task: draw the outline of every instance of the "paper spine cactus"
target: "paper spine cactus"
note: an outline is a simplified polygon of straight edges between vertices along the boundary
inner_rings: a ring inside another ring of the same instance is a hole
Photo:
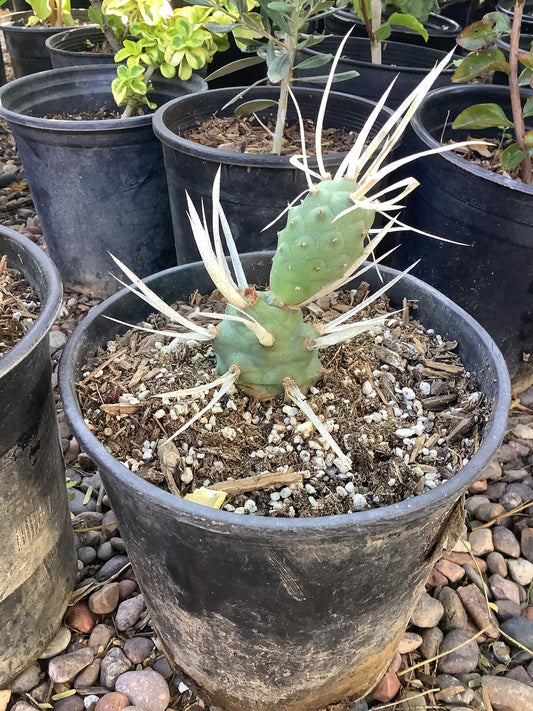
[[[425,154],[449,150],[448,146],[392,162],[386,162],[414,112],[440,72],[450,61],[451,53],[434,68],[380,129],[375,128],[376,119],[386,101],[390,88],[378,103],[334,176],[327,174],[322,159],[320,135],[331,80],[326,87],[317,122],[316,157],[319,171],[310,171],[305,154],[290,161],[305,172],[309,190],[301,201],[288,210],[286,225],[280,232],[271,272],[269,290],[258,292],[247,283],[228,224],[220,204],[220,171],[213,186],[212,239],[204,215],[202,219],[188,195],[189,217],[196,242],[205,266],[213,281],[228,303],[225,315],[205,314],[222,322],[217,326],[200,326],[165,304],[124,265],[116,261],[150,304],[187,329],[184,333],[169,332],[175,342],[192,339],[210,341],[217,360],[218,378],[209,384],[167,394],[173,397],[185,397],[218,388],[209,403],[170,438],[177,436],[218,402],[234,384],[256,398],[269,398],[284,394],[300,408],[339,457],[349,465],[350,461],[306,402],[305,392],[318,382],[322,371],[319,354],[321,348],[350,339],[362,331],[381,326],[389,315],[365,321],[354,320],[360,311],[389,288],[401,275],[360,304],[327,324],[311,324],[304,321],[302,306],[341,287],[370,266],[362,266],[388,232],[408,228],[395,215],[402,207],[400,201],[419,185],[414,178],[406,178],[384,188],[375,187],[398,167]],[[388,221],[383,228],[372,228],[376,213],[387,216]],[[221,226],[229,253],[233,275],[228,266],[222,243]],[[342,43],[332,66],[331,77],[342,50]]]

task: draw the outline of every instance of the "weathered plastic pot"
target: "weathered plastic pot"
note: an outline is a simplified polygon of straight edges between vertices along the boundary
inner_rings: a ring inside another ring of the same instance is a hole
[[[445,51],[451,50],[455,46],[457,34],[461,31],[461,26],[452,19],[431,12],[427,20],[423,23],[428,35],[427,43],[417,32],[404,27],[394,26],[390,37],[392,41],[419,46],[423,46]],[[324,19],[325,32],[344,36],[352,27],[354,36],[367,37],[367,33],[363,22],[357,15],[347,10],[340,10]]]
[[[452,298],[475,318],[489,331],[504,355],[512,377],[519,380],[533,378],[533,360],[525,362],[523,354],[533,353],[533,187],[489,171],[449,151],[416,161],[411,165],[411,172],[421,184],[409,197],[403,219],[408,224],[430,233],[447,237],[470,246],[459,246],[412,234],[402,235],[394,264],[401,268],[420,256],[421,260],[414,273]],[[511,116],[509,93],[506,87],[487,85],[445,87],[431,92],[424,100],[413,119],[406,141],[407,149],[411,152],[433,148],[450,140],[465,140],[467,132],[450,129],[452,122],[463,109],[477,103],[497,103]],[[482,137],[499,136],[487,130]]]
[[[18,269],[38,294],[42,309],[32,328],[0,361],[0,538],[3,544],[0,565],[0,688],[9,688],[9,681],[34,661],[51,641],[59,627],[75,582],[77,565],[67,500],[64,466],[58,433],[54,398],[51,385],[52,370],[49,349],[48,333],[61,305],[62,290],[60,278],[50,259],[30,241],[9,229],[0,227],[0,255],[7,255],[8,266]]]
[[[348,515],[297,519],[244,516],[202,507],[164,492],[128,471],[92,435],[79,409],[75,388],[89,357],[121,329],[102,315],[136,323],[147,315],[151,308],[129,292],[122,291],[91,312],[70,339],[60,365],[60,386],[67,419],[78,441],[99,467],[137,578],[169,660],[208,703],[224,711],[314,711],[336,701],[361,698],[373,687],[390,662],[430,570],[446,542],[453,546],[463,520],[459,498],[493,456],[505,431],[510,394],[508,376],[502,356],[487,333],[464,312],[432,288],[409,276],[390,290],[391,303],[401,306],[404,296],[417,301],[419,319],[445,337],[459,341],[458,352],[493,409],[480,449],[456,476],[427,493],[392,506]],[[193,290],[208,291],[213,287],[201,263],[171,269],[147,280],[166,301],[189,296]],[[249,283],[263,284],[267,281],[272,252],[244,256],[244,267]],[[363,276],[375,287],[382,286],[378,276]],[[385,282],[397,272],[384,268]]]
[[[110,88],[116,73],[116,64],[60,68],[18,79],[0,89],[0,116],[6,119],[14,135],[49,253],[59,269],[65,286],[101,298],[117,291],[118,284],[108,273],[114,266],[110,252],[143,276],[176,264],[169,202],[161,145],[152,132],[152,115],[117,119],[93,120],[57,120],[43,116],[66,112],[74,116],[81,111],[106,107],[117,111]],[[196,75],[187,82],[153,77],[152,100],[159,105],[181,94],[206,90],[206,83]]]
[[[346,41],[342,55],[337,66],[337,72],[356,70],[360,76],[344,81],[338,85],[344,93],[348,93],[377,102],[395,79],[395,83],[387,100],[387,107],[397,108],[444,56],[444,52],[428,47],[422,47],[391,41],[383,42],[382,47],[382,64],[372,64],[369,38],[357,37],[349,37]],[[324,38],[318,45],[299,52],[299,59],[304,59],[323,54],[335,54],[343,37],[339,35]],[[304,75],[328,74],[328,65],[312,70],[303,70],[295,72],[300,81],[305,81]],[[434,86],[450,85],[453,69],[446,69],[439,74]]]
[[[187,216],[186,190],[197,205],[203,200],[209,213],[211,202],[211,190],[216,173],[221,166],[221,203],[228,219],[239,251],[243,252],[276,247],[278,223],[261,231],[287,208],[288,196],[294,197],[306,189],[307,185],[302,171],[292,166],[286,156],[248,154],[207,147],[183,137],[187,131],[216,113],[220,116],[233,116],[234,105],[223,108],[227,102],[238,94],[239,88],[221,88],[208,91],[205,95],[193,95],[169,102],[154,114],[153,125],[155,134],[162,141],[172,215],[178,265],[198,260],[199,256]],[[359,131],[375,106],[371,101],[332,91],[328,100],[324,127],[343,127],[348,131]],[[304,118],[316,119],[323,90],[295,88],[295,94]],[[278,99],[279,87],[257,87],[246,93],[246,100],[261,98]],[[346,153],[324,155],[326,169],[333,170],[339,166]],[[390,117],[391,111],[385,107],[377,118],[375,132]],[[275,117],[275,107],[259,113],[263,122]],[[297,116],[291,101],[288,112],[288,121],[297,122]],[[316,167],[316,160],[310,157],[310,165]]]
[[[64,32],[65,27],[30,27],[26,26],[27,21],[34,13],[30,10],[26,11],[13,13],[2,19],[0,29],[3,33],[7,51],[10,55],[13,71],[16,78],[51,69],[52,65],[48,51],[45,44],[46,39],[54,34]],[[73,19],[81,23],[88,23],[88,10],[78,9],[71,12]]]
[[[50,56],[52,68],[100,64],[114,64],[114,52],[94,52],[87,50],[88,42],[95,46],[105,41],[104,33],[100,28],[92,26],[74,28],[52,35],[46,39],[45,44]]]

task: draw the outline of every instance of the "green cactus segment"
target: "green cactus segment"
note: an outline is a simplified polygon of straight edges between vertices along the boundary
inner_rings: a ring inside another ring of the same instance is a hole
[[[246,311],[275,336],[275,344],[269,347],[262,346],[255,335],[242,323],[234,321],[223,321],[218,328],[218,334],[212,343],[217,360],[217,369],[220,375],[226,372],[234,362],[240,367],[241,373],[237,382],[240,388],[249,394],[260,399],[266,399],[282,394],[284,390],[282,382],[285,377],[293,378],[300,389],[305,393],[319,379],[322,369],[316,350],[311,351],[305,348],[304,340],[318,335],[312,325],[304,323],[301,311],[284,309],[274,305],[274,298],[270,292],[258,292],[255,304]],[[233,315],[243,315],[228,305],[226,313]]]
[[[301,202],[289,210],[286,227],[278,233],[278,245],[274,258],[270,278],[270,289],[277,299],[286,305],[296,305],[305,301],[324,287],[342,277],[348,265],[356,261],[363,251],[364,236],[373,223],[376,212],[366,209],[357,209],[334,222],[334,218],[353,204],[349,196],[358,187],[353,181],[341,179],[319,181],[316,192],[309,192]]]

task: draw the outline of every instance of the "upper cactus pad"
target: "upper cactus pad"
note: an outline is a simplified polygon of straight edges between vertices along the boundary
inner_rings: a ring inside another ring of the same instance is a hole
[[[350,195],[358,187],[353,181],[343,179],[339,180],[321,180],[314,191],[309,192],[301,202],[289,210],[286,227],[278,233],[278,246],[274,258],[270,278],[271,291],[279,301],[288,305],[296,305],[305,301],[324,287],[342,277],[346,270],[362,253],[364,237],[374,221],[375,211],[360,208],[333,222],[336,216],[353,205]]]

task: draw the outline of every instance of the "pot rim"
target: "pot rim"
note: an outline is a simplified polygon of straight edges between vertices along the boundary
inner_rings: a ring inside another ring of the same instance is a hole
[[[514,8],[510,7],[514,5],[514,0],[498,0],[496,7],[497,12],[499,10],[507,15],[514,16]],[[522,20],[530,24],[533,24],[533,15],[524,13]],[[530,5],[530,8],[533,9],[533,3],[527,3],[526,1],[525,5]]]
[[[283,156],[267,154],[256,154],[238,153],[209,147],[184,138],[170,130],[167,126],[165,120],[167,112],[171,112],[176,105],[186,100],[195,101],[200,94],[192,93],[171,100],[159,108],[154,112],[152,125],[155,134],[162,143],[172,148],[179,147],[179,151],[188,155],[192,155],[207,161],[224,164],[244,166],[287,169],[294,170],[290,162],[289,156]],[[215,110],[226,102],[219,101],[218,97],[229,92],[236,96],[249,87],[241,86],[235,87],[211,89],[201,97],[202,101],[201,111],[204,118],[208,118],[212,113],[211,107],[215,104]],[[347,101],[351,104],[363,104],[369,106],[371,111],[376,105],[374,101],[342,92],[330,91],[328,99],[328,107],[330,98]],[[253,88],[246,96],[253,96],[264,94],[269,95],[280,90],[275,86],[259,86]],[[305,94],[309,95],[322,96],[324,92],[320,89],[295,86],[293,90],[296,96]],[[335,164],[345,156],[347,152],[323,155],[325,166]],[[392,117],[393,111],[384,105],[382,112]],[[312,166],[317,159],[311,155],[309,161]],[[212,99],[210,107],[205,107],[205,102]]]
[[[65,413],[70,426],[85,450],[98,466],[110,471],[120,484],[135,490],[140,499],[150,497],[166,508],[174,509],[176,514],[189,520],[190,524],[218,529],[222,526],[237,529],[244,527],[251,536],[266,530],[270,533],[277,531],[282,535],[291,532],[302,534],[325,531],[349,532],[354,526],[368,523],[379,524],[400,516],[414,519],[417,513],[427,507],[437,507],[446,499],[457,500],[483,467],[489,463],[505,432],[511,392],[509,375],[502,355],[490,336],[475,320],[448,298],[429,285],[409,274],[403,278],[406,290],[415,285],[435,297],[458,318],[464,321],[490,346],[492,377],[500,383],[493,404],[492,417],[479,450],[457,474],[429,491],[396,504],[354,513],[299,519],[245,516],[221,510],[211,509],[175,496],[138,477],[112,456],[90,431],[82,416],[70,370],[78,344],[85,342],[87,328],[110,306],[131,291],[124,289],[109,298],[90,312],[69,339],[62,356],[59,368],[59,382]],[[188,264],[165,270],[146,279],[148,284],[162,275],[183,271],[192,266]],[[274,252],[257,252],[241,256],[255,259],[271,259]],[[380,267],[384,273],[398,274],[395,270]]]
[[[445,25],[445,28],[433,28],[432,24],[428,29],[426,23],[422,23],[429,32],[429,37],[437,37],[456,36],[462,28],[461,25],[451,18],[430,11],[428,21],[431,19],[441,25]],[[353,23],[364,25],[363,21],[354,13],[349,10],[341,9],[332,14]],[[417,35],[418,33],[413,30],[400,26],[395,26],[394,32],[399,32],[408,35]]]
[[[27,238],[8,228],[0,227],[0,255],[6,242],[10,242],[22,259],[22,264],[10,265],[20,271],[28,282],[32,281],[27,276],[30,269],[24,269],[27,261],[32,261],[43,277],[43,285],[39,291],[38,285],[33,285],[38,294],[41,306],[38,316],[30,330],[9,352],[0,359],[0,378],[6,377],[26,357],[29,352],[33,351],[44,338],[48,336],[49,331],[59,311],[62,302],[63,290],[62,283],[58,270],[50,258],[36,245]]]
[[[504,94],[508,96],[508,88],[504,86],[478,84],[462,86],[457,85],[440,87],[429,92],[424,99],[411,120],[411,127],[419,138],[430,148],[435,148],[443,146],[426,129],[423,122],[423,111],[429,102],[441,100],[444,107],[448,106],[446,95],[466,93],[471,94]],[[444,160],[471,174],[476,177],[528,195],[533,195],[533,187],[516,180],[502,176],[475,164],[455,154],[451,151],[446,151],[432,157]],[[521,90],[521,96],[533,96],[533,90]],[[472,104],[477,103],[473,99]]]
[[[70,28],[60,27],[36,27],[20,26],[12,24],[18,20],[26,19],[34,15],[32,10],[13,12],[3,17],[0,21],[0,31],[6,30],[9,32],[23,32],[29,30],[38,34],[48,34],[52,33],[56,34]],[[74,19],[83,20],[88,18],[88,10],[84,8],[71,8],[71,14]]]
[[[10,92],[19,90],[26,95],[29,86],[35,90],[40,89],[44,82],[55,79],[54,85],[61,85],[70,80],[75,82],[77,77],[86,78],[88,82],[93,74],[109,73],[109,96],[111,96],[111,81],[115,77],[118,64],[110,63],[109,64],[83,65],[68,67],[62,67],[31,74],[17,78],[0,87],[0,116],[10,123],[56,132],[88,133],[94,132],[121,131],[151,125],[154,114],[115,119],[91,120],[70,120],[64,119],[58,120],[24,114],[5,107],[3,103]],[[194,93],[203,93],[202,88],[206,86],[205,81],[195,73],[187,82],[176,79],[177,86],[189,83],[198,84],[198,88]],[[86,92],[82,85],[76,90],[81,94]]]
[[[408,74],[413,73],[428,73],[435,67],[416,67],[392,64],[375,64],[370,61],[362,60],[341,56],[340,62],[346,62],[355,66],[360,66],[370,69],[384,68],[386,70],[404,73]],[[435,58],[436,63],[440,58],[444,58],[448,53],[445,51],[426,46],[413,46],[417,53],[427,54]],[[365,37],[358,37],[350,36],[347,40],[347,47],[350,43],[370,45],[370,40]],[[319,50],[320,44],[315,47],[309,47],[301,50],[302,54],[308,54],[315,55],[324,54]],[[401,49],[405,47],[405,43],[386,40],[386,44]],[[455,68],[443,69],[441,75],[451,76],[454,72]],[[460,55],[454,55],[451,60],[461,59]],[[324,39],[329,40],[333,39],[336,35],[330,35]],[[305,81],[305,77],[299,77],[298,80]],[[338,34],[337,37],[342,38]]]
[[[87,51],[66,49],[58,45],[67,38],[70,34],[80,34],[88,29],[101,32],[103,40],[105,36],[98,26],[93,24],[75,27],[69,28],[59,33],[55,33],[46,39],[45,44],[48,50],[63,55],[78,55],[82,56],[93,54]],[[114,53],[100,53],[99,56],[104,57],[114,57]]]

